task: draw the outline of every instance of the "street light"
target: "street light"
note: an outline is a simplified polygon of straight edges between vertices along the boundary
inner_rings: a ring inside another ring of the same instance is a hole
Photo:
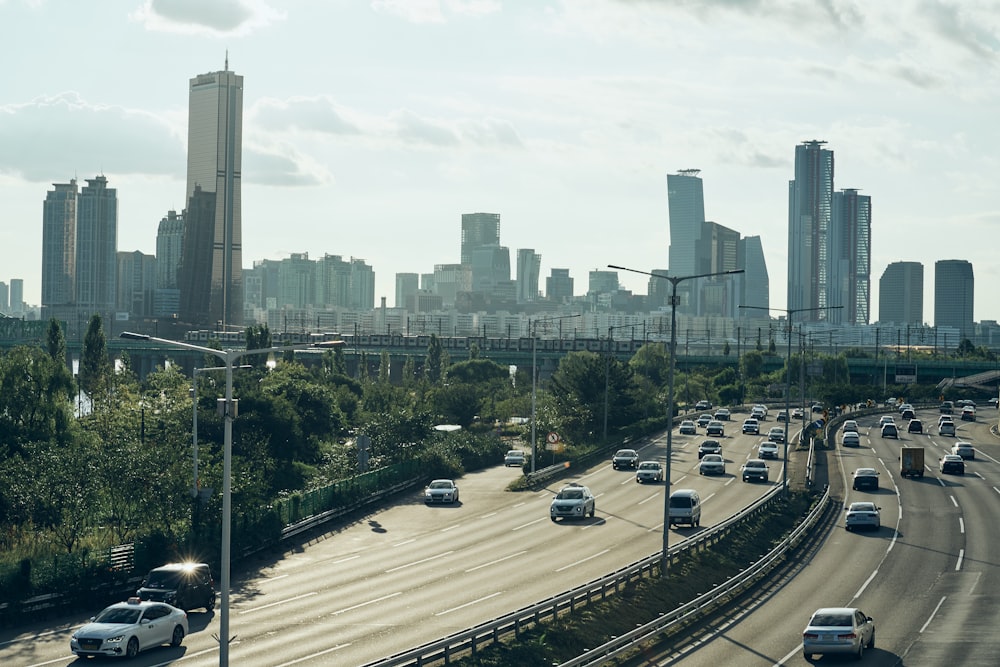
[[[823,311],[843,308],[843,306],[829,306],[805,308],[789,309],[747,305],[740,305],[739,308],[744,309],[773,310],[786,313],[788,321],[787,326],[786,389],[786,401],[784,429],[784,448],[782,472],[782,493],[786,499],[788,495],[787,476],[788,460],[788,452],[791,418],[790,401],[791,379],[790,370],[792,327],[792,320],[795,313]],[[800,359],[800,364],[804,364],[804,353]],[[805,412],[803,408],[803,422],[805,419]]]
[[[536,319],[530,322],[529,328],[532,336],[532,385],[531,408],[531,445],[532,449],[531,464],[531,472],[534,473],[536,469],[536,456],[537,452],[536,441],[536,398],[537,376],[536,346],[537,339],[536,332],[538,322],[547,322],[580,317],[580,314],[573,314],[573,315],[550,317]]]
[[[197,377],[199,373],[205,372],[225,370],[224,366],[197,368],[193,369],[192,380],[192,394],[193,411],[192,434],[193,456],[193,477],[192,496],[196,499],[199,493],[198,470],[198,412]],[[238,369],[248,369],[253,367],[250,365],[240,365]]]
[[[223,478],[223,508],[220,565],[220,586],[221,590],[219,642],[220,646],[219,663],[220,667],[229,667],[229,600],[231,556],[231,478],[232,456],[232,421],[234,417],[235,405],[232,397],[233,389],[233,374],[234,362],[245,356],[311,348],[334,347],[344,341],[333,341],[249,350],[221,350],[179,341],[175,341],[137,333],[124,331],[119,334],[122,339],[160,343],[172,347],[200,351],[220,358],[225,363],[226,379],[226,388],[224,408],[224,455]]]
[[[741,269],[685,276],[672,276],[633,269],[626,267],[608,264],[608,268],[627,271],[668,280],[671,284],[671,294],[670,298],[671,312],[671,329],[670,358],[668,388],[667,440],[666,447],[665,474],[664,517],[662,541],[662,550],[660,568],[661,577],[666,578],[667,569],[669,538],[669,501],[671,482],[672,437],[674,408],[674,375],[676,352],[676,308],[678,304],[677,289],[677,284],[686,280],[719,276],[741,274],[745,271]]]

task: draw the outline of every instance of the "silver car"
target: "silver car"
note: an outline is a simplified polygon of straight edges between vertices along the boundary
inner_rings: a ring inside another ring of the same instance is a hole
[[[806,660],[810,662],[814,654],[843,654],[852,655],[860,661],[866,648],[873,649],[875,644],[875,621],[857,608],[835,607],[818,609],[814,612],[802,634],[803,653]]]
[[[725,461],[722,455],[716,454],[705,454],[702,458],[699,464],[699,471],[701,475],[725,475]]]
[[[585,516],[594,517],[596,509],[596,503],[595,498],[588,487],[574,483],[570,483],[562,488],[551,501],[550,508],[550,517],[553,522],[560,518],[584,518]]]
[[[459,489],[453,480],[445,479],[438,479],[433,481],[425,488],[424,495],[424,500],[426,504],[439,503],[457,503],[459,500]]]
[[[651,482],[656,483],[663,481],[663,470],[661,464],[656,461],[641,461],[638,466],[635,478],[637,483]]]
[[[849,531],[865,528],[876,530],[880,529],[880,508],[874,502],[853,502],[846,509],[845,528]]]

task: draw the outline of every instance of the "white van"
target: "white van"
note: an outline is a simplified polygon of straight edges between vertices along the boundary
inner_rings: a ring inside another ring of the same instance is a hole
[[[693,526],[700,526],[701,510],[700,496],[695,489],[678,489],[669,496],[668,511],[669,525],[686,524]]]

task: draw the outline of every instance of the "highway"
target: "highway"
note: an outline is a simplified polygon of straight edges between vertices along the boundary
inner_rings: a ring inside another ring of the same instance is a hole
[[[1000,505],[1000,463],[997,459],[998,442],[983,422],[958,422],[957,439],[976,443],[976,460],[967,462],[966,475],[940,474],[937,459],[949,451],[956,438],[937,436],[937,411],[919,411],[929,434],[909,434],[897,415],[901,440],[880,438],[876,417],[861,418],[862,447],[828,451],[829,476],[833,493],[843,505],[856,500],[875,500],[881,508],[882,529],[877,532],[846,532],[842,515],[819,551],[774,593],[745,615],[733,615],[723,627],[654,664],[691,666],[708,665],[772,666],[809,664],[802,654],[801,633],[814,609],[825,606],[857,606],[876,620],[876,648],[865,652],[864,663],[871,665],[994,667],[1000,655],[1000,636],[994,631],[1000,621],[1000,562],[995,545],[1000,544],[1000,526],[995,518]],[[902,479],[898,473],[899,446],[924,446],[927,466],[924,477]],[[880,472],[880,490],[851,491],[850,475],[858,467],[876,467]],[[979,416],[995,422],[996,410],[982,409]],[[833,656],[817,659],[818,664],[838,664],[843,661]]]
[[[520,472],[502,465],[460,477],[461,502],[454,506],[426,506],[416,493],[351,524],[336,528],[300,547],[235,565],[231,603],[231,664],[246,667],[271,667],[291,665],[362,664],[421,644],[543,600],[661,550],[665,484],[636,484],[632,470],[613,470],[609,460],[539,492],[506,492],[505,488]],[[728,470],[725,476],[705,477],[697,473],[697,447],[705,435],[673,437],[672,486],[698,488],[703,502],[702,527],[718,522],[767,492],[781,477],[781,462],[771,462],[770,483],[741,483],[738,469],[761,438],[739,434],[743,415],[734,415],[722,440]],[[0,635],[0,664],[20,667],[83,664],[69,653],[69,634],[99,609]],[[161,647],[140,654],[132,665],[184,664],[198,667],[218,664],[218,613],[189,612],[191,632],[180,648]],[[547,506],[556,490],[570,480],[589,486],[597,497],[596,517],[575,522],[550,522]],[[643,459],[664,457],[666,436],[636,444]],[[671,545],[699,529],[683,527],[670,530]],[[774,426],[773,416],[763,425]]]

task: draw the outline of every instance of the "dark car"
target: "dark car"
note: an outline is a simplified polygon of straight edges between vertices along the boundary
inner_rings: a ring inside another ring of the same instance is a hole
[[[911,419],[907,426],[907,433],[923,433],[922,423],[919,419]]]
[[[951,473],[964,474],[965,468],[964,458],[956,454],[947,454],[939,459],[939,465],[941,473]]]
[[[639,460],[639,456],[635,449],[619,449],[614,455],[612,460],[613,468],[616,469],[634,469],[637,467]]]
[[[913,420],[915,417],[915,412],[911,409],[904,409],[900,414],[900,418],[903,420]]]
[[[709,410],[713,409],[713,405],[711,401],[706,400],[702,400],[697,402],[695,409],[697,411]]]
[[[164,602],[185,611],[196,608],[205,608],[207,612],[215,607],[216,594],[214,583],[209,566],[204,563],[181,562],[168,564],[152,569],[146,576],[136,594],[141,600]]]
[[[882,426],[881,431],[881,437],[886,438],[898,438],[898,430],[894,423],[887,423]]]
[[[717,440],[711,439],[707,439],[700,444],[698,452],[698,458],[702,459],[705,454],[722,454],[722,448],[721,443]]]
[[[852,487],[855,491],[866,488],[874,490],[878,490],[879,486],[878,473],[874,468],[860,468],[854,471]]]

